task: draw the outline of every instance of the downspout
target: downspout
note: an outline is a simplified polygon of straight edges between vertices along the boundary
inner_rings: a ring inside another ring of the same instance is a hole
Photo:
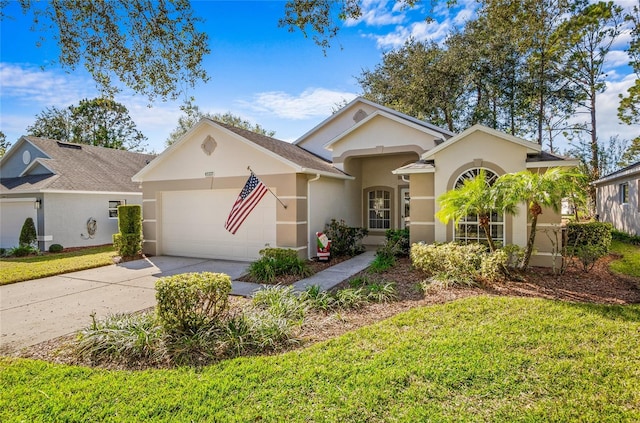
[[[310,187],[311,183],[320,180],[320,174],[316,174],[315,178],[308,179],[307,188],[307,224],[308,228],[307,233],[308,234],[307,253],[308,259],[311,259],[312,257],[310,250],[311,240],[311,192]]]

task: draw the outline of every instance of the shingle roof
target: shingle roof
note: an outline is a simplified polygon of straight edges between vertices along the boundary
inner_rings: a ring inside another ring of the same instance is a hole
[[[5,193],[27,191],[55,190],[66,191],[125,192],[140,192],[138,184],[131,181],[132,176],[154,159],[155,155],[118,150],[81,144],[65,143],[49,139],[34,137],[22,137],[27,141],[31,143],[48,155],[51,159],[36,159],[56,173],[45,175],[27,175],[15,178],[4,178],[0,180],[0,192]]]
[[[557,161],[568,160],[568,157],[554,154],[544,151],[540,151],[539,153],[533,154],[528,154],[527,157],[526,162],[538,162],[553,161]]]
[[[247,130],[216,121],[213,122],[268,150],[304,168],[328,173],[338,175],[347,175],[335,167],[329,162],[296,145]]]

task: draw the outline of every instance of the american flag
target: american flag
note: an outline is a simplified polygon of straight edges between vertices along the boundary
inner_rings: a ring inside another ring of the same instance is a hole
[[[267,187],[252,173],[239,195],[234,204],[225,223],[225,227],[231,234],[235,234],[244,221],[268,191]]]

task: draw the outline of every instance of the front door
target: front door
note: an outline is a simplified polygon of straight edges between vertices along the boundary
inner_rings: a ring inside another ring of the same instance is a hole
[[[400,203],[401,211],[401,228],[405,229],[409,227],[410,223],[410,192],[409,188],[402,188],[400,191],[400,197],[401,205]]]

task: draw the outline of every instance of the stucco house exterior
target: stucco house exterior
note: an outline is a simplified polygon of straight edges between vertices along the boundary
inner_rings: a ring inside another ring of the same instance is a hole
[[[594,182],[596,189],[596,211],[601,221],[612,223],[615,228],[621,231],[634,235],[640,235],[640,162],[631,165],[610,174]]]
[[[369,232],[364,244],[375,245],[383,243],[385,230],[410,227],[411,242],[425,242],[478,239],[477,224],[469,220],[456,229],[433,219],[438,207],[436,198],[464,178],[484,168],[496,175],[524,170],[543,171],[550,166],[574,166],[576,162],[542,152],[540,145],[480,126],[475,126],[457,135],[438,127],[358,97],[291,144],[210,120],[205,118],[132,179],[141,185],[143,193],[144,253],[244,260],[254,260],[265,246],[294,248],[304,257],[316,256],[315,232],[322,230],[332,218],[345,220],[348,225],[368,228]],[[273,195],[267,194],[234,236],[223,229],[227,215],[250,173],[250,168],[285,205],[280,204]],[[491,225],[502,242],[525,245],[527,237],[527,219],[524,210],[517,217],[497,217]],[[545,237],[538,237],[538,261],[532,264],[543,264],[550,257],[550,246],[545,245]],[[538,226],[559,226],[561,216],[546,210]]]
[[[112,243],[112,234],[117,232],[117,206],[121,204],[142,204],[142,194],[139,186],[131,181],[131,177],[151,161],[155,155],[138,153],[80,144],[67,143],[49,139],[24,136],[19,139],[0,160],[0,248],[11,248],[17,246],[21,229],[26,218],[31,217],[36,225],[39,249],[45,250],[54,243],[69,247],[93,246]]]

